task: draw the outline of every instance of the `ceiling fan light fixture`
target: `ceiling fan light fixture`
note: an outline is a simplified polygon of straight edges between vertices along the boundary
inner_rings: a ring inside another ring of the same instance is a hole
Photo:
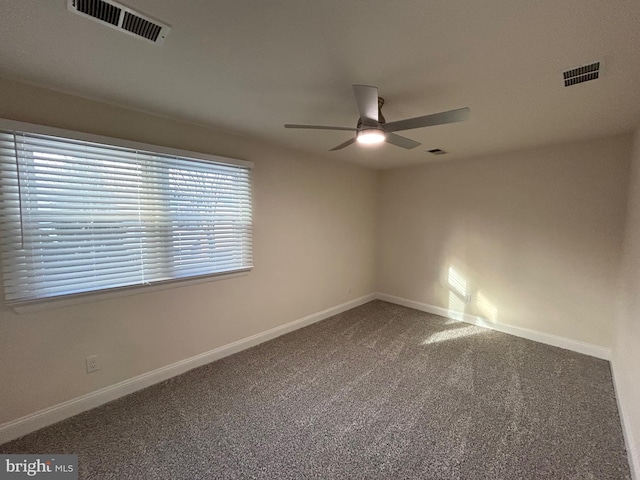
[[[357,142],[364,144],[376,144],[381,143],[385,141],[385,133],[381,129],[371,128],[359,131],[357,135]]]

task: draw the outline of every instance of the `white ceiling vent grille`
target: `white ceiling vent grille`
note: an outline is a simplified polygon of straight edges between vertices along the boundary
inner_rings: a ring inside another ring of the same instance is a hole
[[[157,44],[162,44],[170,30],[169,26],[116,2],[112,0],[67,0],[68,9],[73,12],[87,17],[123,32],[142,38]]]
[[[435,148],[433,149],[427,150],[428,153],[430,153],[434,155],[443,155],[449,153],[439,148]]]
[[[577,67],[563,72],[564,84],[565,88],[574,85],[585,82],[598,79],[600,71],[600,62],[595,62],[590,64]]]

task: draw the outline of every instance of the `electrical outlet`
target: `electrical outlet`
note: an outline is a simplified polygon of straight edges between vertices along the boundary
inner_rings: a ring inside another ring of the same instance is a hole
[[[100,366],[97,355],[93,355],[86,358],[86,371],[87,373],[91,373],[100,370]]]

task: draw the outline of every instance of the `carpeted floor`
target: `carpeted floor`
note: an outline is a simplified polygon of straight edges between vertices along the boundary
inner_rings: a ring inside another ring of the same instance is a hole
[[[79,453],[80,479],[304,479],[308,478],[365,479],[629,479],[630,475],[608,362],[598,359],[379,301],[373,302],[192,371],[1,446],[0,453]]]

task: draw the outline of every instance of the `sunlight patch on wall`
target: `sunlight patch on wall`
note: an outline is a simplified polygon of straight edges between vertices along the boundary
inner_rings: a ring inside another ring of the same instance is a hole
[[[476,305],[485,318],[493,322],[497,322],[498,311],[495,305],[491,302],[488,299],[483,293],[479,291],[476,296]]]
[[[467,282],[464,276],[463,276],[455,269],[451,266],[449,266],[448,271],[447,281],[449,286],[456,292],[463,297],[468,297]]]
[[[464,316],[466,305],[464,301],[454,292],[449,292],[448,313],[451,318],[458,320],[462,320]]]

